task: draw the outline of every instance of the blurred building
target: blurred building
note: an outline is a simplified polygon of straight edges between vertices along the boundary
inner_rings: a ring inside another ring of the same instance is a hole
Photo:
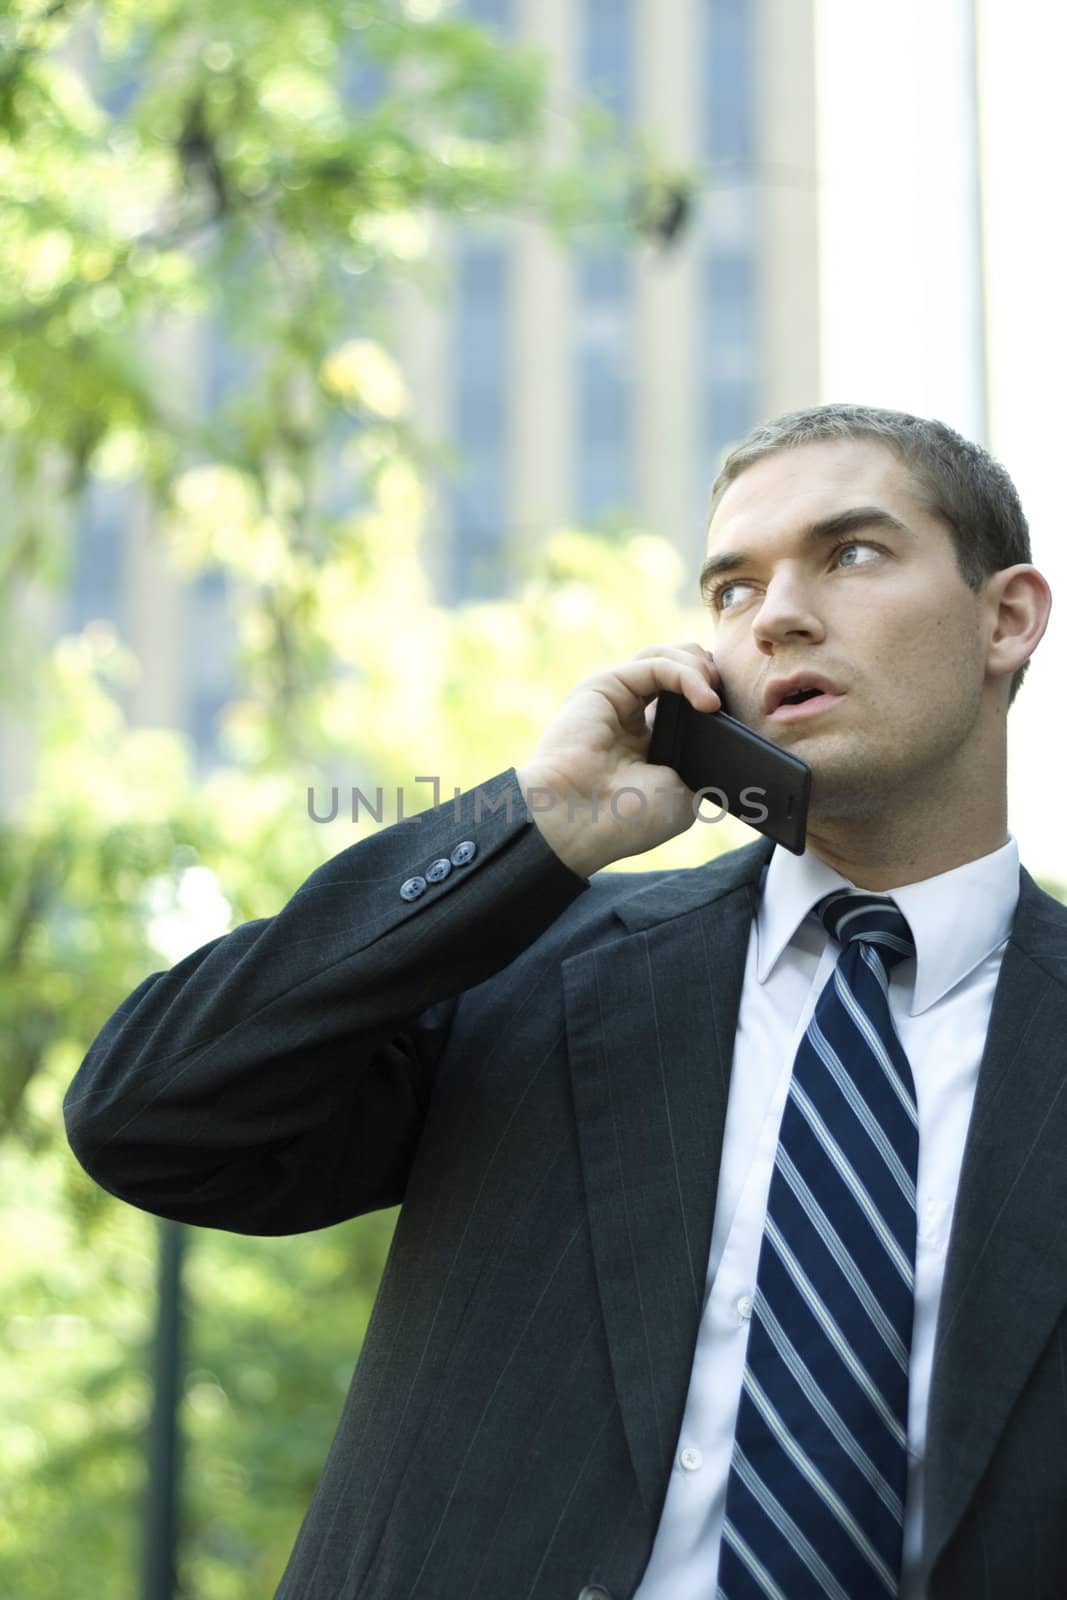
[[[520,553],[559,525],[639,525],[676,542],[696,578],[709,486],[725,448],[760,417],[820,398],[815,158],[814,0],[464,0],[464,12],[502,36],[543,50],[552,76],[550,124],[563,129],[589,95],[604,101],[619,118],[620,137],[647,133],[661,158],[697,174],[691,206],[673,236],[623,246],[580,241],[565,248],[543,227],[523,220],[439,232],[433,245],[451,264],[452,293],[439,303],[420,298],[405,310],[403,356],[422,433],[451,447],[455,465],[437,483],[425,551],[441,598],[451,601],[506,591]],[[85,509],[64,626],[110,617],[143,664],[143,677],[130,698],[134,721],[184,728],[206,765],[214,755],[217,713],[234,692],[233,644],[224,581],[210,574],[187,586],[176,583],[148,520],[124,491],[97,484]],[[187,379],[212,387],[227,353],[220,346]],[[357,72],[350,86],[354,105],[376,92]],[[167,360],[196,364],[195,353],[175,349]]]
[[[565,126],[583,100],[594,95],[616,114],[623,142],[640,131],[666,163],[698,174],[691,205],[673,237],[624,247],[580,243],[565,249],[541,226],[509,224],[437,239],[453,266],[454,296],[444,311],[423,303],[409,319],[406,359],[424,431],[452,442],[460,458],[438,501],[437,578],[449,599],[506,589],[516,549],[561,524],[635,523],[673,539],[696,571],[709,486],[724,450],[758,418],[820,398],[815,158],[814,0],[465,0],[467,13],[512,41],[540,48],[549,62],[552,87],[550,125]]]

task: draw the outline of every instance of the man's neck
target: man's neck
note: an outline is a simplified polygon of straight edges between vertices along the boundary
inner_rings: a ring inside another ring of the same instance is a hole
[[[990,718],[983,733],[958,751],[956,759],[891,779],[869,775],[856,788],[843,788],[821,800],[816,781],[807,832],[807,849],[856,885],[879,893],[943,874],[1001,848],[1007,841],[1007,750],[1003,722]]]
[[[828,807],[830,815],[821,815],[816,804],[808,824],[807,849],[859,887],[882,892],[945,873],[1002,847],[1008,840],[1006,774],[987,771],[969,783],[946,784],[940,793],[926,784],[921,792],[896,792],[852,807]]]
[[[824,836],[809,828],[807,849],[858,887],[877,892],[884,892],[942,874],[1001,848],[1008,840],[1006,818],[979,833],[972,833],[933,845],[919,834],[893,836],[884,825],[870,838],[851,829],[848,836],[836,829]]]

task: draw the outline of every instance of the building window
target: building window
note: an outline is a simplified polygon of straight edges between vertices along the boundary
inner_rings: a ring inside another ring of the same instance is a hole
[[[493,31],[503,36],[512,36],[515,30],[515,0],[463,0],[462,11],[466,20]]]
[[[634,74],[632,0],[583,0],[579,50],[582,85],[624,123],[632,120],[634,108],[633,78]]]
[[[361,34],[357,33],[354,38],[344,42],[341,51],[341,91],[345,106],[357,113],[369,113],[375,109],[386,93],[388,82],[386,70],[369,49]]]
[[[186,666],[187,728],[194,745],[198,770],[206,770],[219,759],[218,716],[239,691],[234,646],[235,628],[229,600],[229,584],[226,574],[215,567],[199,573],[189,588],[186,613],[187,643]]]
[[[697,389],[701,451],[698,496],[703,516],[711,483],[725,454],[757,421],[761,360],[756,261],[757,245],[752,164],[756,153],[755,52],[755,0],[703,0],[700,99],[703,110],[700,150],[711,171],[706,212],[706,236],[699,289]]]
[[[625,251],[614,249],[584,254],[578,262],[576,321],[578,432],[576,499],[578,516],[585,522],[592,523],[623,514],[634,504],[632,390],[632,264]]]
[[[727,448],[733,444],[756,422],[759,360],[755,261],[751,252],[720,253],[713,248],[704,264],[702,298],[703,326],[698,367],[701,427],[704,451],[703,472],[703,498]]]
[[[587,525],[624,515],[633,504],[632,328],[633,308],[632,264],[624,246],[608,243],[582,250],[575,258],[574,334],[577,441],[574,490],[575,512]],[[624,125],[632,122],[635,111],[633,0],[582,0],[578,36],[578,72],[582,88]]]
[[[751,0],[704,0],[703,27],[704,72],[701,97],[704,110],[702,141],[704,159],[711,164],[745,166],[751,163],[754,152],[754,7]]]
[[[507,493],[508,329],[510,310],[510,250],[503,241],[462,239],[459,245],[455,277],[455,312],[453,320],[453,437],[459,459],[449,491],[452,534],[452,586],[457,599],[492,586],[497,581],[496,558],[507,531]]]
[[[122,626],[124,564],[127,545],[127,532],[133,516],[131,492],[121,485],[90,478],[79,508],[70,587],[67,600],[67,627],[78,632],[88,623],[98,619],[110,620]]]

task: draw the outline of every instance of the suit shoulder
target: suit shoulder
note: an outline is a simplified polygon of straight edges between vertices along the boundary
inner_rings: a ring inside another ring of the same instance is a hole
[[[1020,890],[1011,930],[1011,941],[1067,989],[1067,907],[1058,896],[1062,886],[1051,882],[1041,883],[1020,864]]]
[[[713,900],[744,883],[756,882],[772,850],[768,841],[762,840],[724,852],[699,866],[641,871],[605,869],[590,877],[587,890],[570,906],[555,926],[561,933],[570,934],[578,927],[589,933],[610,929],[620,935],[626,926],[635,927],[681,914]]]

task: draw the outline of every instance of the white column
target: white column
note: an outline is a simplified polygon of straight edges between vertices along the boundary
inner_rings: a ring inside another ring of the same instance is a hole
[[[1061,69],[1067,47],[1067,11],[1044,0],[980,0],[978,11],[980,107],[983,167],[990,396],[990,446],[1014,478],[1029,520],[1034,564],[1046,575],[1055,595],[1052,619],[1009,716],[1009,823],[1028,869],[1067,882],[1067,840],[1064,833],[1064,685],[1067,678],[1067,546],[1064,539],[1063,438],[1063,375],[1067,368],[1067,327],[1063,315],[1063,285],[1067,277],[1067,245],[1062,220],[1062,154],[1067,145],[1067,122]]]
[[[939,417],[971,437],[981,432],[981,372],[976,345],[978,286],[973,247],[974,169],[970,106],[970,52],[968,0],[816,0],[816,20],[823,378],[823,398],[876,404]],[[1012,26],[1025,33],[1015,9]]]
[[[815,103],[814,0],[756,0],[756,200],[758,255],[758,312],[761,340],[760,417],[764,419],[819,402],[820,392],[819,286]]]

